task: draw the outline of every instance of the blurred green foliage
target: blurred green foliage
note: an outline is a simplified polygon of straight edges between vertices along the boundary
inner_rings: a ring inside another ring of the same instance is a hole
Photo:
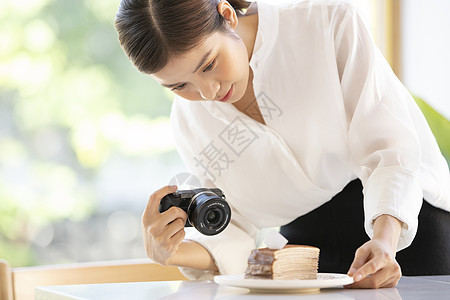
[[[6,258],[14,266],[32,265],[36,262],[29,248],[30,241],[41,226],[61,218],[83,219],[95,210],[96,192],[90,181],[112,152],[119,152],[129,156],[158,155],[173,149],[168,122],[172,96],[147,76],[136,71],[124,54],[118,43],[113,23],[119,1],[101,0],[92,1],[86,0],[1,0],[0,6],[0,257]]]

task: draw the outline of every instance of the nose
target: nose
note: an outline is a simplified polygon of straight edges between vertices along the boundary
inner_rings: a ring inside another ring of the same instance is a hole
[[[212,80],[210,81],[203,81],[199,86],[199,90],[201,97],[205,100],[216,100],[217,94],[220,89],[220,84],[218,81]]]

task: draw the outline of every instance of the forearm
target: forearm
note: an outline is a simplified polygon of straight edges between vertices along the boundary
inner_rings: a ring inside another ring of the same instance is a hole
[[[179,246],[175,254],[168,260],[167,265],[191,268],[201,270],[205,270],[216,271],[218,270],[213,258],[209,252],[201,245],[195,242],[191,241],[183,241]]]
[[[381,240],[388,243],[393,251],[396,251],[398,242],[403,224],[403,223],[396,218],[390,215],[381,215],[374,221],[373,228],[373,239]]]

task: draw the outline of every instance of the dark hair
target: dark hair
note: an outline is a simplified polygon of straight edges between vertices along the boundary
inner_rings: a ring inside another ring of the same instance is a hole
[[[208,36],[217,31],[228,32],[224,17],[217,11],[218,0],[121,0],[115,21],[115,27],[118,33],[119,41],[127,56],[140,72],[151,74],[162,70],[170,59],[183,54],[202,43]],[[239,14],[251,4],[243,0],[228,0],[230,4],[235,10]]]

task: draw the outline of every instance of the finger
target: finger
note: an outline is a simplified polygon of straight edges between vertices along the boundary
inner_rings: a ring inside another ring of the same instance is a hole
[[[401,269],[399,264],[396,262],[394,263],[389,265],[389,267],[382,269],[386,269],[388,273],[384,282],[380,284],[379,288],[380,287],[387,288],[395,287],[398,283],[402,275]]]
[[[181,227],[184,227],[187,219],[187,215],[185,211],[178,207],[175,206],[170,208],[162,213],[159,213],[159,215],[153,219],[151,226],[151,234],[155,236],[167,235],[166,230],[167,226],[178,220],[183,223]]]
[[[347,273],[349,276],[353,276],[355,279],[354,273],[360,268],[369,260],[370,252],[368,249],[361,247],[355,252],[355,256],[353,261]],[[362,278],[358,278],[359,280]]]
[[[171,238],[178,232],[183,229],[184,229],[185,222],[182,219],[178,218],[177,219],[173,221],[165,227],[163,234],[169,238]]]
[[[383,283],[380,287],[387,288],[391,288],[396,287],[401,277],[401,276],[398,277],[394,276],[392,277]]]
[[[156,191],[150,196],[147,204],[145,210],[144,208],[143,217],[143,221],[146,221],[149,217],[151,215],[159,212],[158,209],[162,198],[166,195],[175,192],[177,188],[178,187],[174,186],[167,185]]]
[[[172,222],[177,219],[182,219],[185,224],[188,217],[187,214],[183,209],[174,206],[160,214],[160,218],[159,222],[163,227],[166,226]]]
[[[371,275],[377,273],[384,265],[381,261],[380,259],[373,258],[368,261],[361,267],[354,272],[353,277],[355,282],[358,282],[365,279],[368,275]]]
[[[374,274],[368,276],[359,281],[347,286],[344,287],[348,288],[353,288],[370,289],[379,288],[384,286],[389,282],[393,281],[392,274],[386,269],[382,269],[380,270]]]
[[[169,243],[167,244],[167,248],[169,252],[173,252],[177,251],[178,248],[181,243],[184,239],[185,235],[185,231],[183,228],[176,233],[169,239]]]
[[[178,245],[177,246],[183,241],[185,236],[185,231],[183,227],[181,230],[180,230],[175,234],[171,237],[172,242],[173,240],[174,245]]]

